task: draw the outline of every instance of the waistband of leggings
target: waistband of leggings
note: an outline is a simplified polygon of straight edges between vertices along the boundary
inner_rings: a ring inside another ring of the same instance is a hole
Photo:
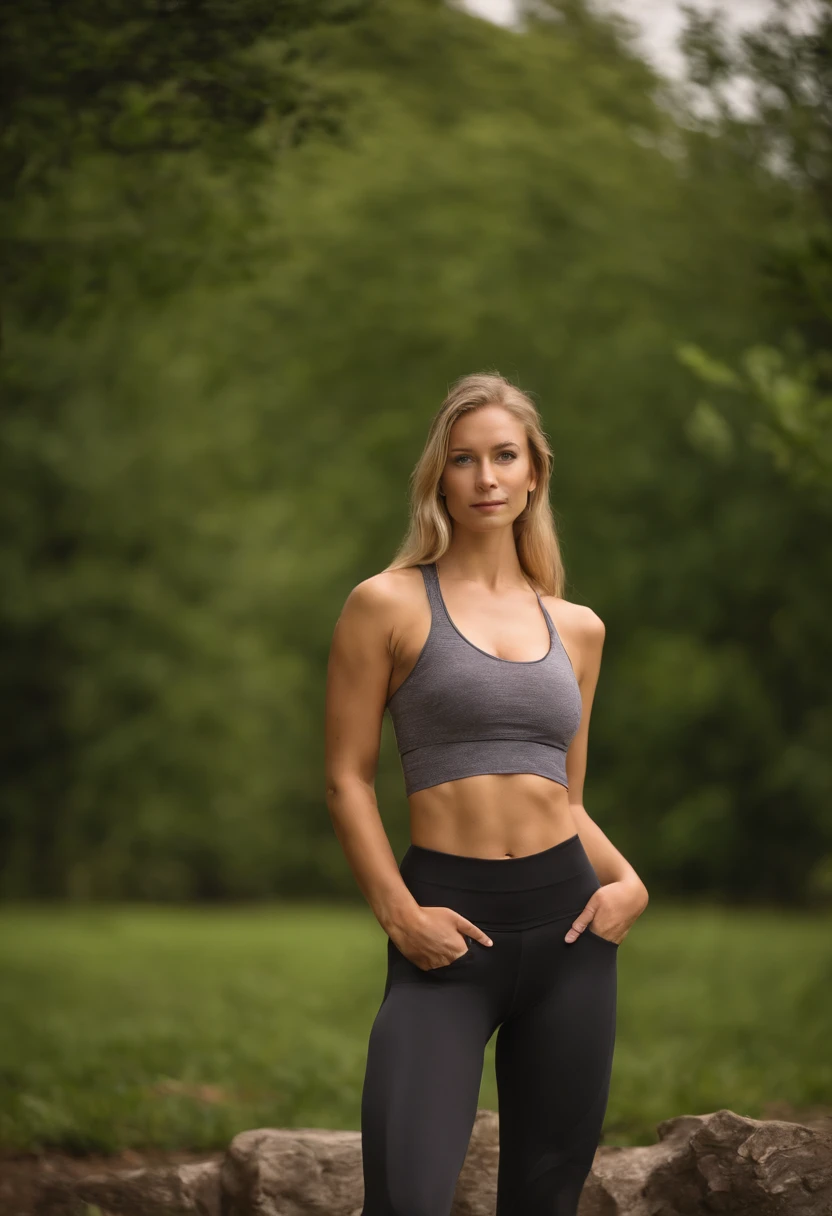
[[[524,856],[507,858],[484,858],[444,852],[412,844],[406,850],[399,868],[405,880],[411,876],[420,880],[456,888],[487,892],[506,892],[531,889],[565,881],[585,871],[588,859],[578,833],[545,850]]]
[[[415,845],[409,846],[399,867],[404,882],[420,906],[448,906],[486,930],[521,930],[577,914],[600,883],[580,840],[576,834],[544,851],[515,858],[493,859],[446,853]]]

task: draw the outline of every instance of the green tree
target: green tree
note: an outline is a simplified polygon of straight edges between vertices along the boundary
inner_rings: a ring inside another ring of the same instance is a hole
[[[771,631],[782,578],[805,615],[820,602],[805,561],[793,547],[809,516],[800,499],[774,502],[777,474],[764,459],[706,467],[687,437],[691,377],[673,353],[683,339],[731,365],[751,343],[774,338],[783,317],[780,302],[760,295],[759,251],[780,228],[784,186],[720,132],[698,133],[658,101],[661,84],[616,24],[577,4],[536,4],[521,31],[505,31],[434,0],[384,0],[299,31],[287,60],[333,117],[282,143],[281,83],[265,84],[264,109],[247,121],[194,100],[206,137],[193,146],[148,138],[130,155],[100,139],[104,116],[85,117],[83,147],[34,185],[12,231],[20,256],[9,303],[1,520],[3,527],[4,764],[0,889],[6,895],[205,897],[355,890],[324,806],[322,748],[324,675],[332,624],[351,585],[385,565],[405,526],[406,482],[445,386],[463,371],[495,366],[536,392],[555,450],[554,504],[561,524],[573,598],[596,607],[608,625],[604,675],[594,719],[587,805],[655,887],[799,897],[818,838],[816,801],[804,791],[781,812],[793,788],[770,756],[802,772],[793,722],[806,711],[805,642],[798,676],[789,671],[792,649]],[[388,723],[377,789],[395,846],[406,840],[406,809]],[[240,63],[286,64],[278,39],[265,32],[239,48]],[[48,164],[59,141],[47,122],[42,139]]]
[[[684,41],[692,86],[708,99],[710,117],[696,124],[714,133],[753,172],[762,168],[778,186],[780,223],[760,246],[761,286],[781,311],[781,322],[769,341],[754,343],[729,362],[694,343],[679,344],[678,356],[707,390],[689,417],[687,431],[694,446],[728,478],[754,457],[770,460],[779,477],[773,488],[781,517],[791,525],[777,529],[789,551],[788,564],[772,565],[779,601],[771,620],[773,646],[782,662],[774,665],[759,656],[770,672],[760,694],[785,710],[782,738],[765,762],[782,794],[782,817],[800,841],[805,858],[806,892],[827,893],[832,889],[832,764],[829,759],[832,728],[824,676],[831,654],[826,607],[830,591],[832,491],[832,197],[832,123],[830,61],[832,46],[832,5],[823,0],[809,24],[795,25],[788,6],[778,2],[773,17],[732,44],[722,18],[690,11]],[[730,87],[740,78],[746,86],[746,113],[737,114]],[[771,546],[771,532],[761,529],[757,544]]]

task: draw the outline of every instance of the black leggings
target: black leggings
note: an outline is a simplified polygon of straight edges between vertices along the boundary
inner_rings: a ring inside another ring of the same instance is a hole
[[[449,906],[487,932],[494,944],[489,947],[466,935],[469,950],[450,964],[424,971],[408,959],[387,939],[387,976],[383,999],[370,1032],[361,1108],[361,1125],[365,1195],[362,1216],[448,1216],[476,1114],[486,1044],[498,1026],[495,1060],[499,1108],[499,1156],[496,1216],[574,1216],[600,1137],[607,1104],[615,1038],[618,945],[586,928],[573,944],[563,941],[569,926],[600,883],[577,834],[544,851],[511,859],[482,859],[410,845],[398,869],[420,906]]]

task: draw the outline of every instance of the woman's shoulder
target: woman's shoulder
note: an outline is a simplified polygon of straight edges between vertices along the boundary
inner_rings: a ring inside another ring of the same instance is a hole
[[[599,615],[589,606],[575,603],[560,597],[547,595],[541,597],[556,627],[560,631],[561,625],[577,638],[590,642],[603,642],[605,634],[605,625]]]
[[[386,619],[419,602],[419,589],[424,583],[419,566],[394,569],[385,569],[362,580],[352,588],[346,598],[343,613],[379,619]]]

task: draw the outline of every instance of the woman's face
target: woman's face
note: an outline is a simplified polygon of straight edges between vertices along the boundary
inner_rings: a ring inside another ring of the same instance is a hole
[[[452,426],[446,463],[439,482],[450,515],[457,522],[475,531],[503,527],[512,522],[526,507],[528,491],[535,488],[536,482],[525,429],[520,421],[501,405],[487,405],[463,414]],[[499,504],[489,507],[477,506],[485,502]]]

